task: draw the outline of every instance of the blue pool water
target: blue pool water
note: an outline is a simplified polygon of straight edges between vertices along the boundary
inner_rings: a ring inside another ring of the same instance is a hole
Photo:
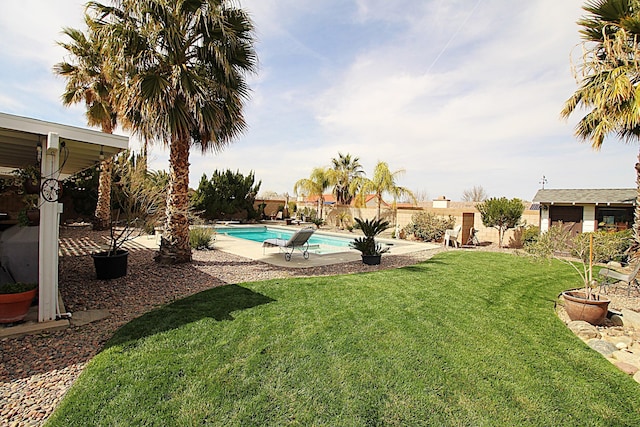
[[[255,227],[216,227],[216,232],[222,234],[238,238],[261,243],[265,240],[275,238],[288,240],[295,232],[294,230],[286,230],[274,228],[269,228],[265,226],[257,226]],[[309,252],[317,254],[341,252],[349,250],[349,244],[354,238],[342,238],[320,234],[316,232],[309,238]]]

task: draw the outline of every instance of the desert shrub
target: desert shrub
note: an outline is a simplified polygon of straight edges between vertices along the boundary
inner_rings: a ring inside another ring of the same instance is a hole
[[[626,263],[628,258],[628,250],[632,243],[633,239],[633,231],[630,229],[617,232],[598,232],[596,235],[601,243],[603,245],[609,249],[595,261],[605,263],[611,261]]]
[[[412,220],[403,230],[407,235],[412,235],[415,237],[424,241],[437,241],[442,239],[446,229],[452,229],[455,225],[455,218],[450,215],[447,217],[437,215],[430,212],[421,212],[413,215]]]
[[[523,228],[522,239],[522,243],[525,244],[535,242],[538,238],[540,234],[540,228],[537,226],[530,225]]]
[[[189,236],[190,245],[192,248],[197,250],[210,249],[215,232],[212,228],[208,227],[197,227],[190,229]]]

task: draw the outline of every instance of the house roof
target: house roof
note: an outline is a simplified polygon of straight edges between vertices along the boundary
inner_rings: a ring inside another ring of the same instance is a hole
[[[35,164],[37,156],[37,146],[44,147],[48,133],[57,133],[59,137],[59,142],[65,145],[67,156],[61,156],[61,173],[63,177],[70,175],[92,166],[98,162],[101,154],[106,157],[112,156],[128,147],[128,137],[108,134],[92,130],[53,123],[30,118],[12,115],[0,112],[0,172],[9,172],[14,169]]]
[[[551,204],[616,204],[635,205],[637,193],[637,189],[633,188],[625,189],[544,189],[538,190],[533,200],[534,203]]]

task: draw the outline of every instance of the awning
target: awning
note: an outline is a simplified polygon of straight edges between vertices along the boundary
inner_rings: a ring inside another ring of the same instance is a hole
[[[13,170],[37,163],[40,156],[41,176],[52,177],[62,179],[97,164],[100,160],[114,155],[128,148],[128,137],[120,136],[13,115],[0,113],[0,173],[9,173]],[[39,322],[55,320],[57,315],[58,279],[59,222],[62,205],[56,201],[48,202],[41,199],[40,207],[39,250],[38,260],[39,264]]]

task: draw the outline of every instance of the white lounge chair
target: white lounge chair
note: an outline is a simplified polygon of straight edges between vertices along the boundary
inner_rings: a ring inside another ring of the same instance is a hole
[[[311,227],[307,227],[299,230],[288,239],[289,240],[276,238],[272,239],[268,239],[263,242],[263,254],[265,247],[278,247],[280,250],[285,252],[285,260],[290,261],[292,253],[297,249],[302,252],[304,259],[308,259],[309,257],[308,249],[309,245],[308,241],[312,234],[314,233],[315,229]]]
[[[448,247],[450,242],[453,242],[455,247],[458,248],[459,244],[460,244],[458,241],[458,237],[463,226],[459,225],[455,227],[453,228],[455,229],[447,229],[445,230],[444,241],[444,245],[446,249]]]

